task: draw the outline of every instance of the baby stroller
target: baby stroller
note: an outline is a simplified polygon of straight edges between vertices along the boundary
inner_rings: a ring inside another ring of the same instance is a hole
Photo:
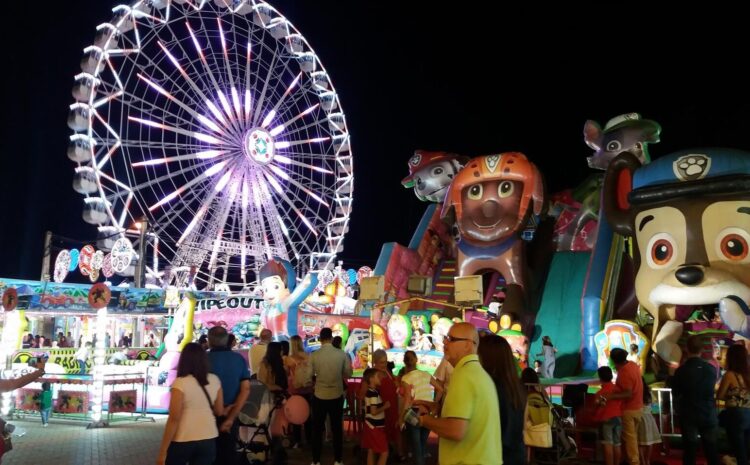
[[[542,393],[531,393],[527,402],[527,416],[530,409],[534,411],[533,416],[549,418],[550,424],[552,443],[551,447],[531,447],[531,455],[532,459],[530,463],[541,465],[549,465],[558,464],[565,460],[576,456],[576,447],[574,442],[567,434],[565,427],[565,420],[568,415],[567,411],[564,407],[553,404]],[[549,420],[544,420],[545,423]]]
[[[272,392],[261,382],[254,379],[251,383],[250,395],[245,405],[238,415],[240,430],[238,441],[238,451],[242,452],[244,464],[254,464],[267,463],[272,460],[274,464],[286,464],[286,450],[291,444],[291,429],[287,423],[282,407],[289,395],[286,391]]]

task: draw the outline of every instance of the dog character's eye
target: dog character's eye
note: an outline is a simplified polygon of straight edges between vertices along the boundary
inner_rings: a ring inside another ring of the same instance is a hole
[[[748,258],[750,238],[750,234],[742,229],[734,227],[723,229],[717,237],[716,247],[718,256],[732,262],[743,262]]]
[[[641,142],[636,142],[633,147],[637,150],[642,150],[643,146]]]
[[[500,198],[506,198],[512,195],[514,190],[514,186],[512,181],[504,181],[499,184],[498,189],[498,194]]]
[[[431,172],[433,176],[439,176],[443,174],[444,170],[442,167],[436,167],[432,169],[432,172]]]
[[[650,267],[654,269],[660,269],[668,267],[676,260],[677,250],[677,244],[675,239],[668,233],[658,233],[651,238],[647,247],[647,261]]]
[[[620,142],[616,140],[612,140],[607,143],[606,147],[606,151],[613,152],[621,150],[622,146]]]
[[[482,184],[475,184],[469,188],[468,194],[468,198],[472,200],[478,200],[482,198],[483,191],[483,187]]]

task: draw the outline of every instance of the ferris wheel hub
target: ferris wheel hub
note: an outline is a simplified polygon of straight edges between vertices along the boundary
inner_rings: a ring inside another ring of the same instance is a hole
[[[253,128],[246,133],[244,141],[244,152],[247,158],[256,163],[262,165],[266,165],[272,161],[274,156],[274,140],[269,132],[261,128]]]

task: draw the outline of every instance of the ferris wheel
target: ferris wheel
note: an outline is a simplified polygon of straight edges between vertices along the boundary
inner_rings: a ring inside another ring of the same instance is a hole
[[[148,243],[155,251],[147,269],[151,276],[164,276],[158,265],[169,265],[167,281],[183,286],[191,273],[210,288],[222,284],[241,286],[255,282],[259,267],[273,256],[289,260],[299,269],[327,269],[342,248],[352,206],[353,169],[346,118],[333,85],[321,61],[298,30],[274,8],[262,1],[212,0],[152,0],[114,7],[112,21],[98,25],[93,45],[85,48],[80,72],[76,77],[67,125],[73,130],[67,156],[76,163],[74,189],[84,195],[84,221],[98,226],[101,237],[122,236],[136,222],[146,219],[149,225]]]

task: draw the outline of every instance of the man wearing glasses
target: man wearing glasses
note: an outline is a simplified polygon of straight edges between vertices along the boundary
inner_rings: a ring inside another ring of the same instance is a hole
[[[468,465],[502,465],[502,452],[499,407],[494,383],[482,367],[477,356],[478,334],[474,326],[468,323],[457,323],[452,326],[444,341],[445,358],[454,368],[451,380],[451,387],[448,392],[439,418],[426,414],[420,415],[418,421],[419,426],[432,430],[439,436],[439,465],[463,464]]]

